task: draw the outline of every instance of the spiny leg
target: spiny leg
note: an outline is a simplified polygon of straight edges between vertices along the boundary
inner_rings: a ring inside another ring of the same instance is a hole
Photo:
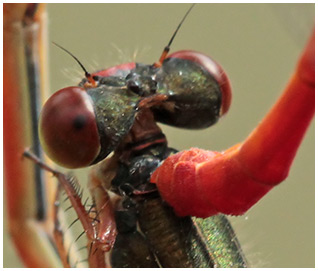
[[[66,193],[82,225],[84,230],[77,239],[79,239],[85,232],[88,239],[88,244],[87,246],[89,250],[88,260],[90,267],[106,267],[105,258],[105,253],[111,249],[115,240],[117,233],[113,215],[112,205],[108,194],[101,186],[93,187],[92,192],[94,203],[92,207],[87,211],[84,204],[82,204],[82,191],[80,191],[80,187],[75,178],[71,178],[60,172],[53,169],[44,163],[37,157],[29,151],[25,151],[24,156],[30,159],[43,169],[53,174],[58,180],[60,187],[62,187]],[[55,237],[63,263],[65,267],[69,266],[68,253],[63,244],[63,234],[59,228],[57,213],[58,206],[56,204],[55,215]],[[93,213],[96,211],[95,216]]]
[[[68,262],[67,252],[66,248],[64,244],[64,237],[63,230],[60,224],[60,222],[58,218],[58,212],[60,204],[59,201],[59,195],[62,187],[59,183],[54,204],[54,233],[53,233],[56,246],[58,250],[63,266],[68,268],[71,267],[69,261]]]

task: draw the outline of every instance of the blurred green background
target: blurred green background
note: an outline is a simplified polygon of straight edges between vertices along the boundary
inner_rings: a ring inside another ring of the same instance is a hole
[[[197,4],[183,25],[171,48],[171,52],[183,49],[191,49],[203,52],[221,63],[227,72],[233,86],[233,101],[229,113],[215,126],[205,130],[189,131],[163,126],[170,145],[178,149],[187,149],[193,146],[213,150],[223,150],[244,139],[258,123],[274,102],[285,85],[295,66],[296,60],[304,45],[314,22],[314,4]],[[150,64],[158,60],[161,53],[190,4],[48,4],[49,24],[49,40],[61,44],[79,58],[88,70],[92,71],[133,60]],[[287,180],[272,191],[243,216],[230,218],[251,266],[258,267],[314,267],[314,124],[312,124],[299,151]],[[74,60],[53,45],[49,43],[51,91],[76,84],[84,74]],[[8,236],[4,224],[4,267],[21,267]]]

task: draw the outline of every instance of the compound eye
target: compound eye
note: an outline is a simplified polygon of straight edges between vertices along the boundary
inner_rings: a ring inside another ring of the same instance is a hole
[[[194,62],[200,65],[210,73],[214,78],[218,84],[220,88],[222,95],[222,99],[220,113],[221,116],[225,114],[228,110],[230,106],[232,94],[231,93],[231,88],[229,80],[225,72],[221,66],[216,62],[209,57],[201,53],[195,51],[187,50],[182,50],[171,54],[166,58],[175,58],[186,59]]]
[[[77,87],[68,87],[58,91],[49,98],[42,110],[39,123],[39,135],[41,144],[44,150],[53,161],[62,166],[68,168],[78,168],[88,166],[93,162],[100,152],[100,140],[92,101],[90,97],[83,88]]]

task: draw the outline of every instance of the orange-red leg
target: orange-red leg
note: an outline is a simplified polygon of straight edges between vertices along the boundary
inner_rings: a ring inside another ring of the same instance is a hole
[[[22,158],[22,154],[26,146],[33,147],[37,144],[34,140],[36,131],[29,128],[37,122],[31,116],[31,112],[34,108],[31,104],[30,89],[38,91],[37,95],[43,94],[46,79],[44,74],[45,66],[44,60],[45,52],[45,14],[43,5],[31,4],[4,4],[4,69],[3,73],[4,81],[4,167],[5,190],[8,222],[8,227],[13,241],[21,259],[27,267],[50,267],[59,266],[59,260],[51,244],[53,224],[53,210],[48,206],[43,208],[45,201],[53,201],[55,184],[49,189],[39,189],[36,196],[35,191],[45,179],[45,175],[39,176],[35,166],[25,162]],[[39,180],[38,184],[34,184],[34,180]],[[37,87],[32,87],[33,82]]]
[[[205,151],[196,149],[179,153],[167,159],[163,164],[153,175],[151,181],[156,183],[163,198],[171,205],[179,215],[192,215],[202,217],[207,217],[221,212],[226,214],[239,215],[245,212],[270,190],[286,178],[298,148],[314,114],[315,105],[314,50],[314,32],[298,64],[296,71],[283,94],[265,118],[244,142],[235,146],[221,153]]]
[[[82,202],[82,195],[79,185],[74,177],[68,177],[64,174],[51,168],[42,162],[35,155],[28,151],[24,152],[24,156],[30,159],[43,169],[53,174],[57,178],[59,185],[59,189],[63,188],[67,195],[69,200],[81,223],[88,240],[88,262],[90,267],[107,267],[107,264],[105,260],[105,255],[112,247],[115,241],[117,235],[117,231],[114,216],[113,205],[106,190],[97,183],[91,185],[90,190],[93,199],[95,215],[91,215],[92,210],[86,210],[85,206]],[[64,267],[70,267],[70,263],[68,259],[68,253],[63,240],[63,230],[60,230],[58,218],[58,209],[59,199],[57,194],[55,206],[55,224],[54,235],[58,250],[63,263]]]

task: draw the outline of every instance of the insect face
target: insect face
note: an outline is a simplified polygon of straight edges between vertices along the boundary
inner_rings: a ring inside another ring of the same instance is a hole
[[[196,129],[209,127],[218,121],[219,117],[228,111],[231,99],[230,85],[223,69],[212,59],[200,53],[193,51],[179,51],[167,57],[159,68],[154,65],[134,64],[129,63],[89,75],[89,79],[94,78],[93,87],[87,78],[82,81],[79,87],[71,87],[60,90],[49,99],[43,110],[40,122],[40,138],[46,152],[55,162],[65,167],[72,168],[84,167],[99,162],[115,149],[129,132],[134,123],[136,115],[145,108],[150,108],[154,115],[155,120],[176,127]]]

